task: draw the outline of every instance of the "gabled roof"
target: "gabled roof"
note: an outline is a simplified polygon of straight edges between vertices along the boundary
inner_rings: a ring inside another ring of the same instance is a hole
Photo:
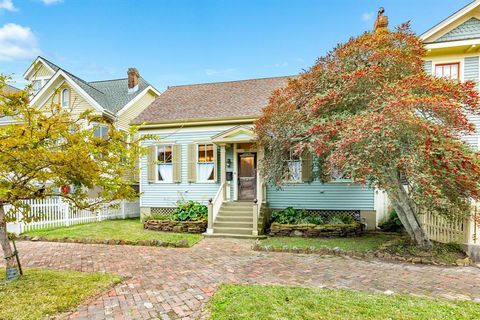
[[[158,94],[158,91],[140,76],[139,81],[138,90],[133,93],[128,93],[128,78],[108,80],[88,82],[72,74],[46,59],[42,57],[38,57],[36,61],[41,61],[55,72],[54,76],[50,79],[53,79],[61,73],[65,77],[75,83],[78,87],[101,107],[113,114],[115,114],[131,101],[141,94],[145,93],[147,89],[151,90]],[[43,88],[32,101],[35,101],[35,98],[42,93]],[[50,81],[44,86],[46,87],[52,82]]]
[[[168,122],[180,122],[188,120],[210,120],[230,118],[257,118],[261,113],[262,108],[268,104],[268,100],[273,91],[286,86],[290,77],[280,77],[266,78],[224,82],[175,86],[170,87],[163,93],[133,121],[134,124]]]
[[[21,90],[17,88],[7,84],[5,85],[7,86],[3,87],[3,93],[7,94],[11,94],[21,91]]]
[[[475,10],[476,14],[480,6],[480,0],[475,0],[470,3],[437,24],[422,34],[420,37],[422,40],[428,43],[432,42],[445,41],[451,41],[460,40],[459,35],[461,31],[466,31],[468,35],[471,30],[476,28],[476,21],[469,18],[465,21],[461,22],[461,19],[470,14],[471,15]],[[453,33],[441,40],[439,39],[453,31]],[[459,21],[462,23],[459,25],[455,25]],[[465,40],[468,38],[463,38],[461,40]],[[448,29],[450,25],[452,29]],[[444,33],[443,32],[439,34],[443,29]],[[476,38],[480,37],[477,34]]]

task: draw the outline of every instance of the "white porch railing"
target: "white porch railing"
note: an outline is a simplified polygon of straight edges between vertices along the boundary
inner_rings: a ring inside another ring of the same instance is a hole
[[[22,214],[21,210],[15,211],[15,222],[7,223],[7,231],[19,234],[33,230],[45,229],[68,226],[76,224],[87,223],[112,219],[123,219],[133,217],[140,217],[140,212],[139,201],[129,202],[124,200],[115,202],[111,204],[105,204],[94,210],[80,210],[72,207],[59,196],[40,200],[29,200],[24,202],[30,206],[30,211],[29,215],[35,218],[31,223],[25,223],[22,218]],[[11,205],[6,205],[5,210],[7,211],[11,209]],[[117,205],[114,207],[111,205]]]
[[[258,228],[258,222],[260,215],[262,206],[264,201],[264,197],[265,191],[264,192],[265,187],[263,183],[259,183],[257,189],[257,199],[254,200],[253,211],[253,227],[252,234],[253,236],[257,236],[259,235]]]
[[[222,205],[225,200],[226,194],[226,182],[222,183],[216,194],[214,198],[209,200],[208,207],[208,225],[206,233],[209,234],[213,234],[213,224],[219,212]]]

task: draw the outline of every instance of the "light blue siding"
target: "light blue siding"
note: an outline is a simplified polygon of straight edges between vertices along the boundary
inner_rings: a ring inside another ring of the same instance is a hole
[[[186,133],[175,133],[160,135],[160,139],[178,144],[181,144],[182,156],[181,171],[182,183],[148,183],[147,174],[147,161],[146,156],[142,157],[141,162],[141,206],[146,207],[174,207],[178,201],[183,199],[199,201],[206,204],[209,198],[213,198],[216,194],[220,184],[218,183],[188,183],[188,145],[196,142],[193,140],[204,139],[209,140],[211,136],[219,133],[221,131],[202,131],[204,132]],[[143,145],[150,145],[155,142],[147,141]]]
[[[357,184],[340,182],[335,182],[323,184],[319,182],[314,182],[310,184],[306,183],[292,184],[284,186],[282,190],[279,190],[275,187],[271,186],[267,187],[267,199],[269,207],[281,209],[291,206],[295,208],[331,210],[374,210],[374,191],[370,189]]]
[[[480,38],[480,20],[472,17],[472,18],[468,20],[454,29],[437,39],[435,42],[453,41],[458,40],[464,40],[476,38]]]
[[[426,73],[431,75],[432,73],[432,61],[424,61],[424,70]]]
[[[208,141],[213,136],[225,130],[225,128],[212,128],[212,130],[204,130],[186,132],[174,129],[170,132],[159,132],[160,140],[181,145],[182,155],[181,173],[182,183],[148,183],[147,174],[147,160],[145,155],[141,160],[141,177],[140,182],[142,207],[174,207],[179,200],[195,200],[206,204],[209,198],[213,198],[218,191],[220,183],[188,183],[188,145],[203,140]],[[309,184],[286,185],[283,190],[278,190],[274,187],[267,187],[267,201],[272,208],[284,208],[288,206],[293,206],[299,208],[341,210],[373,210],[374,197],[373,191],[354,184],[340,182],[324,184],[316,182]],[[228,146],[226,150],[226,158],[232,160],[232,167],[226,171],[233,171],[234,155],[232,146]],[[230,199],[234,198],[234,180],[230,184]],[[142,145],[146,146],[161,142],[151,141],[144,141]],[[217,172],[220,176],[220,154],[217,155],[218,163]],[[157,132],[142,131],[142,133],[154,134]]]
[[[466,57],[464,60],[464,80],[471,80],[477,82],[477,88],[478,90],[479,74],[479,59],[478,55],[473,57]],[[464,139],[467,143],[475,149],[479,148],[478,147],[478,139],[480,127],[480,116],[476,115],[469,115],[468,118],[476,127],[476,133],[471,135],[465,136]]]

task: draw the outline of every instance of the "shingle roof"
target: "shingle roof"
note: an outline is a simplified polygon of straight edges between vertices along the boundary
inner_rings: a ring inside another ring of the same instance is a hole
[[[208,119],[238,117],[256,117],[260,115],[262,108],[266,106],[269,98],[274,90],[285,86],[289,77],[275,77],[273,78],[266,78],[214,83],[174,86],[170,87],[163,93],[132,122],[137,124],[176,121],[180,121],[198,119]]]
[[[5,88],[4,86],[3,88],[3,92],[7,94],[10,94],[15,93],[21,91],[21,90],[10,85],[6,84]]]
[[[115,114],[116,113],[143,91],[151,85],[146,80],[141,77],[139,79],[138,91],[130,94],[128,92],[128,78],[120,79],[98,81],[88,82],[59,67],[45,58],[41,57],[42,60],[46,63],[56,72],[61,69],[64,72],[91,97],[101,106]]]

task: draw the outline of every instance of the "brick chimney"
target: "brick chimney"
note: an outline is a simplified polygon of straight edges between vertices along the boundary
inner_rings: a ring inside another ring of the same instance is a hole
[[[137,91],[138,90],[139,78],[139,73],[137,69],[135,68],[129,68],[127,73],[128,75],[128,93],[133,93]]]

